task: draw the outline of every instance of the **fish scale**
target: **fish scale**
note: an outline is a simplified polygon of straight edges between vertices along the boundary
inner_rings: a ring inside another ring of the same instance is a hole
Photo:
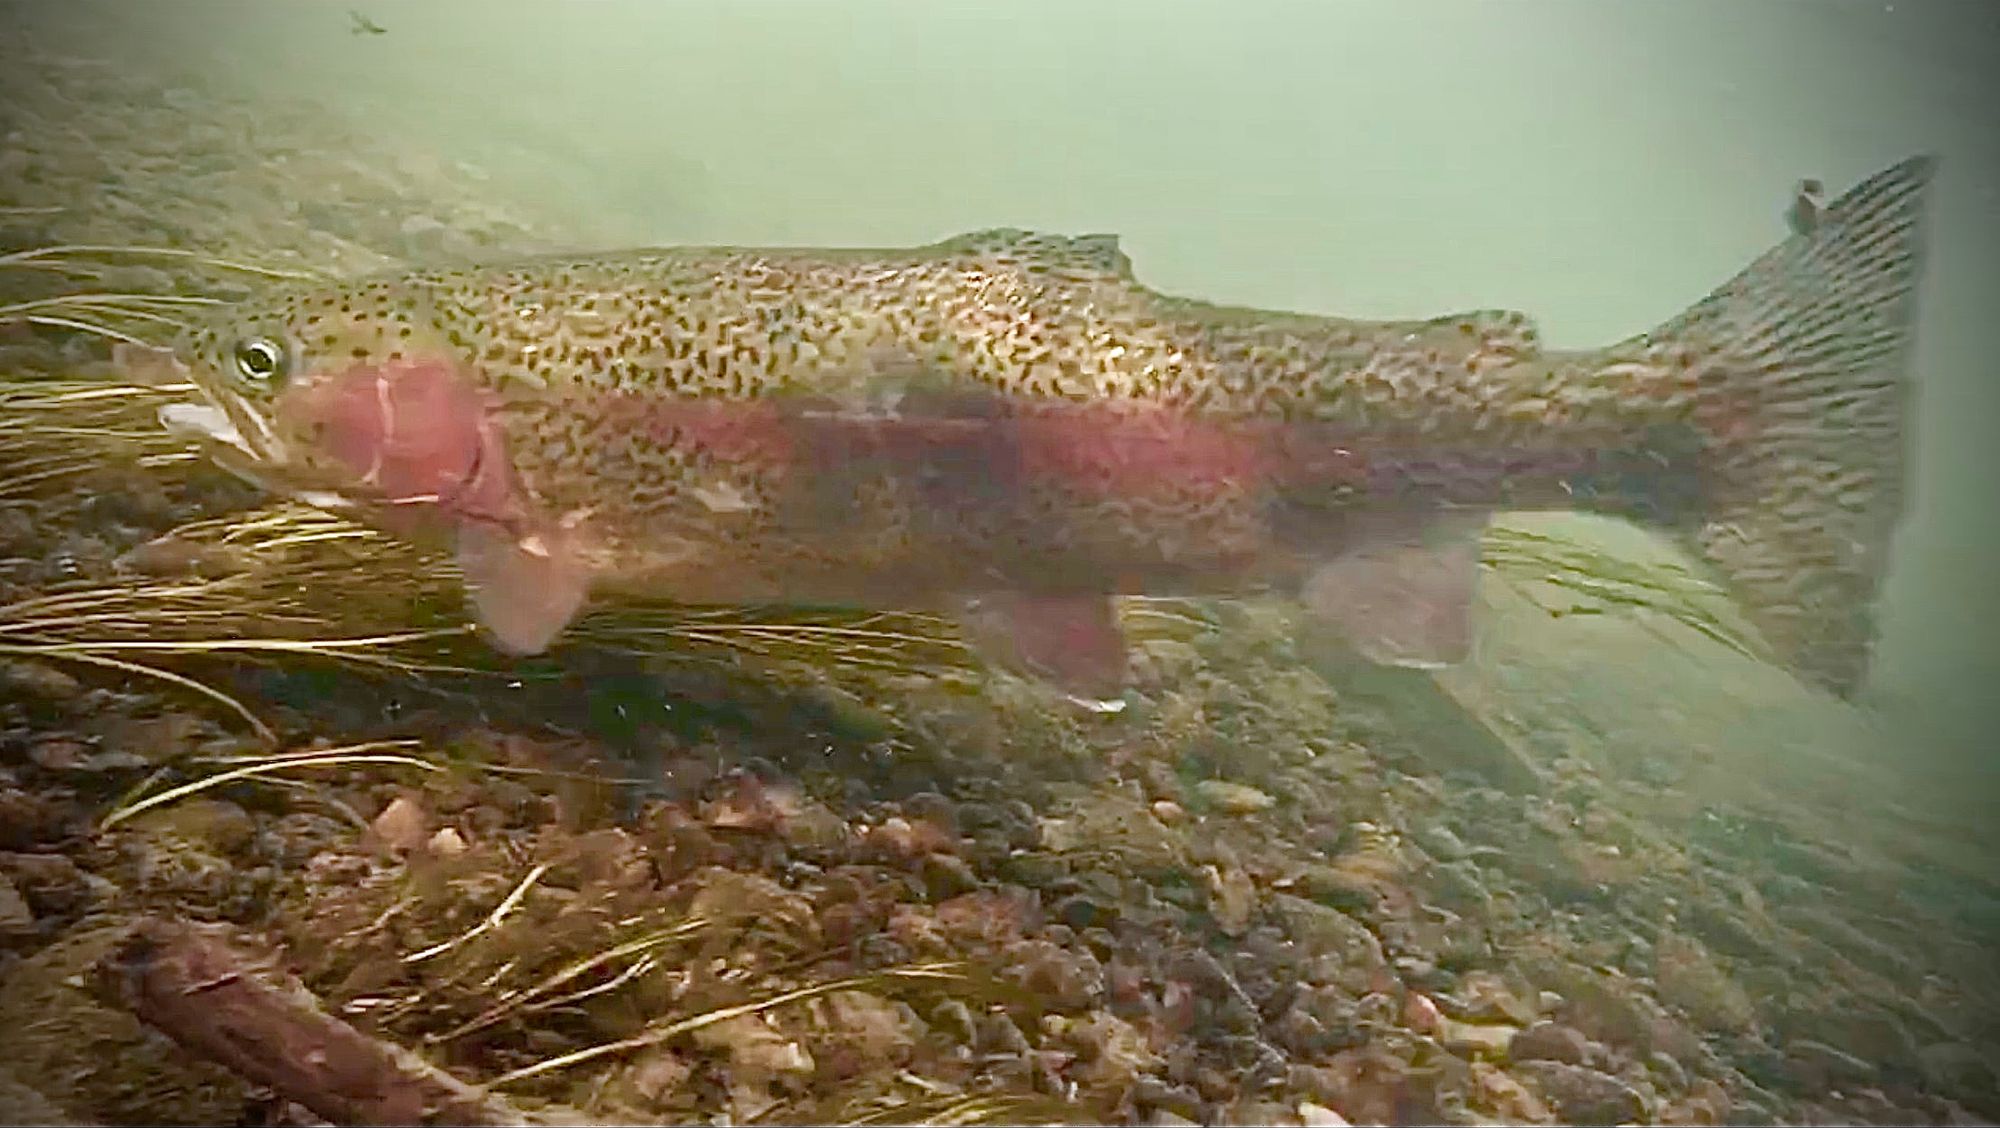
[[[235,433],[221,450],[257,480],[372,515],[391,509],[457,545],[475,610],[498,646],[525,652],[547,647],[592,596],[626,592],[693,602],[784,602],[929,609],[967,608],[1007,660],[1072,688],[1116,689],[1119,646],[1090,632],[1116,628],[1103,603],[1115,594],[1291,594],[1371,658],[1429,666],[1464,656],[1479,529],[1500,508],[1584,509],[1656,524],[1715,563],[1778,656],[1804,678],[1845,694],[1859,686],[1874,636],[1873,605],[1901,511],[1906,397],[1931,158],[1913,158],[1816,207],[1813,221],[1658,330],[1596,350],[1546,350],[1530,317],[1497,307],[1432,318],[1373,321],[1225,306],[1159,293],[1140,283],[1116,238],[990,229],[906,250],[677,248],[426,270],[344,286],[300,289],[220,312],[178,346],[181,362]],[[375,402],[409,406],[392,428],[366,426]],[[377,431],[397,437],[392,452],[354,449]]]

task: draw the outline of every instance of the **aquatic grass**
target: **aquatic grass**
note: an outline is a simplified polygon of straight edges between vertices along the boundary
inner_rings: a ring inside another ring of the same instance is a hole
[[[297,660],[327,661],[390,677],[521,677],[524,666],[493,653],[463,616],[456,572],[449,560],[308,507],[285,505],[186,525],[167,537],[228,574],[205,577],[133,577],[122,582],[63,586],[0,606],[0,643],[14,653],[135,671],[141,666],[186,690],[194,687],[168,667],[190,661],[223,660],[277,665]],[[593,648],[672,663],[757,664],[769,670],[838,671],[864,677],[959,672],[977,665],[951,623],[929,615],[784,608],[700,608],[625,601],[601,606],[578,622],[565,647]],[[1550,615],[1653,613],[1754,657],[1756,645],[1715,610],[1722,589],[1678,565],[1632,562],[1563,538],[1501,528],[1488,537],[1487,568],[1524,591],[1543,584],[1568,594],[1569,602],[1536,601]],[[1221,620],[1196,601],[1134,600],[1127,616],[1137,635],[1172,636],[1215,629]],[[247,719],[250,711],[232,699],[226,707]]]
[[[1591,546],[1584,540],[1496,524],[1488,529],[1482,547],[1482,565],[1553,617],[1623,613],[1645,623],[1643,613],[1665,617],[1744,656],[1770,662],[1769,651],[1750,632],[1728,623],[1720,609],[1729,606],[1727,589],[1679,562],[1639,561]],[[1560,590],[1575,601],[1559,605],[1543,601],[1533,590],[1538,585]]]
[[[86,332],[124,343],[150,345],[150,338],[135,335],[136,329],[118,327],[122,321],[176,329],[185,328],[187,322],[163,311],[178,308],[196,308],[220,304],[218,299],[196,296],[85,292],[0,304],[0,323],[17,322]]]
[[[1054,1097],[1007,1094],[977,1094],[960,1096],[946,1096],[927,1100],[893,1103],[878,1101],[875,1110],[834,1121],[843,1126],[866,1126],[890,1124],[951,1125],[1008,1124],[1061,1124],[1074,1122],[1077,1113],[1073,1106]],[[917,1080],[906,1076],[905,1081]]]
[[[207,464],[193,444],[164,430],[157,421],[161,407],[184,398],[192,389],[184,385],[150,386],[104,380],[32,378],[0,381],[0,464],[9,471],[0,480],[0,507],[30,510],[41,525],[61,522],[104,490],[122,488],[117,475],[139,475],[162,488],[183,488],[200,477],[223,473]]]
[[[621,1061],[734,1020],[769,1014],[774,1036],[798,1043],[842,1034],[825,1013],[798,1009],[842,992],[861,992],[881,1004],[899,998],[919,1004],[940,994],[982,1006],[997,999],[998,971],[956,960],[922,961],[814,980],[810,968],[835,952],[781,958],[800,942],[814,948],[810,898],[801,893],[772,891],[784,903],[744,905],[731,878],[695,879],[693,905],[643,879],[629,883],[610,869],[572,869],[584,844],[602,837],[539,836],[534,846],[491,839],[426,865],[374,870],[355,882],[302,887],[294,919],[340,919],[346,923],[316,936],[305,924],[292,947],[332,1010],[367,1017],[372,1028],[401,1041],[486,1067],[481,1083],[592,1106]],[[911,1066],[890,1072],[862,1093],[843,1086],[816,1098],[795,1093],[764,1112],[825,1123],[1051,1121],[1062,1117],[1031,1096],[967,1092],[965,1082],[926,1079]],[[714,915],[698,908],[704,894],[719,895]],[[616,857],[643,857],[643,846],[629,842]],[[677,1054],[704,1050],[674,1044]]]
[[[283,504],[187,524],[121,558],[119,578],[59,583],[0,605],[0,646],[10,655],[147,676],[218,703],[267,739],[270,730],[245,703],[198,679],[195,669],[218,662],[281,667],[311,660],[428,686],[436,678],[513,681],[556,674],[493,652],[463,615],[457,572],[447,559],[309,507]],[[967,661],[962,646],[929,617],[768,609],[692,609],[663,605],[611,605],[580,621],[566,647],[593,647],[675,663],[741,667],[743,662],[873,674],[930,670]],[[163,576],[133,556],[166,556]]]
[[[135,562],[114,579],[60,584],[0,606],[0,642],[8,653],[149,676],[221,706],[261,735],[269,731],[246,704],[200,681],[195,664],[330,662],[379,676],[410,679],[537,676],[530,667],[492,653],[465,618],[457,570],[447,554],[413,546],[312,507],[282,502],[181,526],[153,545],[188,557],[181,574]],[[575,625],[563,644],[667,663],[702,663],[790,676],[864,678],[962,673],[978,666],[951,621],[927,614],[782,607],[703,608],[630,600],[601,603]],[[193,389],[84,380],[34,380],[0,385],[0,461],[13,472],[0,482],[0,506],[32,506],[42,524],[80,509],[109,465],[171,480],[208,468],[197,449],[157,425],[158,410]],[[1724,589],[1679,564],[1631,560],[1561,535],[1495,524],[1484,538],[1484,565],[1489,574],[1521,591],[1551,616],[1624,615],[1645,623],[1662,616],[1745,655],[1764,656],[1750,633],[1728,622]],[[1222,626],[1217,605],[1193,599],[1126,600],[1125,618],[1136,637],[1196,635]]]
[[[957,961],[941,961],[907,965],[829,981],[785,991],[738,1004],[716,1008],[687,1017],[651,1024],[639,1035],[598,1044],[512,1070],[488,1081],[488,1087],[498,1088],[573,1067],[611,1055],[620,1055],[659,1044],[735,1018],[759,1014],[777,1008],[842,991],[888,990],[914,983],[934,985],[966,982],[965,965]]]
[[[0,253],[0,279],[39,274],[45,282],[51,275],[73,289],[0,303],[0,325],[15,324],[68,331],[133,345],[154,345],[162,333],[182,330],[187,323],[177,312],[218,305],[222,299],[208,294],[90,290],[86,283],[106,277],[106,266],[132,260],[176,263],[200,271],[246,274],[268,280],[304,281],[320,277],[306,272],[277,269],[177,248],[103,244],[57,244]],[[177,284],[201,289],[199,278],[172,280]]]
[[[156,666],[118,659],[89,647],[68,650],[31,644],[21,645],[0,644],[0,656],[34,659],[54,659],[158,681],[203,697],[232,713],[245,722],[260,739],[273,742],[276,736],[251,709],[239,699],[198,679]]]
[[[318,272],[274,268],[185,249],[134,244],[54,244],[0,254],[0,268],[30,268],[62,271],[78,267],[88,269],[91,260],[107,257],[174,259],[207,268],[253,275],[276,280],[313,281],[326,277]]]
[[[402,962],[406,964],[419,963],[450,951],[486,933],[498,928],[526,897],[531,889],[551,867],[549,863],[541,863],[530,869],[526,876],[513,888],[487,916],[470,929],[456,937],[404,956]]]
[[[287,752],[258,757],[238,767],[202,775],[198,778],[142,797],[129,797],[100,819],[98,830],[102,832],[154,808],[179,801],[234,781],[299,770],[348,767],[365,764],[410,767],[432,772],[443,771],[439,766],[419,757],[387,750],[417,747],[416,741],[399,740],[366,742],[337,748]]]
[[[656,949],[698,936],[712,923],[697,915],[665,927],[648,930],[603,949],[572,960],[532,985],[500,992],[488,1008],[455,1027],[425,1037],[426,1043],[437,1044],[457,1040],[506,1020],[558,1007],[611,991],[658,966]],[[554,993],[597,971],[626,962],[623,967],[601,984],[559,995]],[[404,963],[413,963],[428,955],[429,951],[404,957]]]

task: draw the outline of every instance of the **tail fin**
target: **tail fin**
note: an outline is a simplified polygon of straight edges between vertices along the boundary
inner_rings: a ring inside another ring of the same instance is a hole
[[[1704,359],[1694,409],[1704,438],[1702,522],[1687,534],[1730,583],[1753,624],[1796,675],[1849,698],[1863,683],[1877,631],[1874,608],[1904,504],[1905,426],[1911,404],[1910,357],[1917,313],[1915,290],[1923,264],[1922,219],[1937,160],[1919,156],[1877,174],[1826,205],[1811,227],[1777,246],[1687,312],[1648,336],[1656,343],[1685,347]]]

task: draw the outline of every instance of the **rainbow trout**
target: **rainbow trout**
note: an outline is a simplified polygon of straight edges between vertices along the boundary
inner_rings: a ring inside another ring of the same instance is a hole
[[[269,487],[456,550],[474,615],[497,647],[520,654],[547,649],[594,596],[625,594],[690,603],[778,603],[950,611],[991,659],[1093,698],[1116,694],[1128,672],[1114,596],[1287,594],[1374,662],[1447,665],[1468,653],[1480,528],[1496,510],[1571,509],[1618,514],[1667,531],[1716,566],[1776,655],[1805,680],[1847,695],[1863,680],[1875,631],[1872,609],[1902,506],[1905,415],[1925,198],[1935,161],[1918,157],[1858,184],[1703,300],[1653,331],[1599,350],[1550,351],[1524,314],[1490,310],[1415,321],[1369,321],[1223,307],[1157,293],[1138,282],[1115,237],[990,231],[900,250],[674,248],[434,270],[284,293],[227,311],[189,334],[173,359],[207,401],[168,409],[168,425],[202,434],[222,461]]]

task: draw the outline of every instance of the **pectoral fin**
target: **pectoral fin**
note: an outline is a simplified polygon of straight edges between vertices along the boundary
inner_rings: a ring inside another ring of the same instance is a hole
[[[1035,676],[1074,696],[1094,700],[1113,698],[1123,691],[1129,669],[1125,641],[1111,598],[1100,594],[1057,595],[1004,592],[968,600],[959,617],[966,636],[981,656],[998,665]]]
[[[1433,670],[1458,663],[1470,656],[1474,640],[1473,613],[1480,555],[1480,537],[1488,516],[1482,512],[1413,520],[1372,530],[1352,548],[1314,569],[1301,590],[1300,600],[1313,618],[1339,632],[1358,654],[1377,664]]]
[[[530,655],[544,652],[580,611],[588,594],[589,572],[558,536],[517,536],[496,526],[468,523],[458,533],[457,554],[469,601],[495,647],[513,655]]]

